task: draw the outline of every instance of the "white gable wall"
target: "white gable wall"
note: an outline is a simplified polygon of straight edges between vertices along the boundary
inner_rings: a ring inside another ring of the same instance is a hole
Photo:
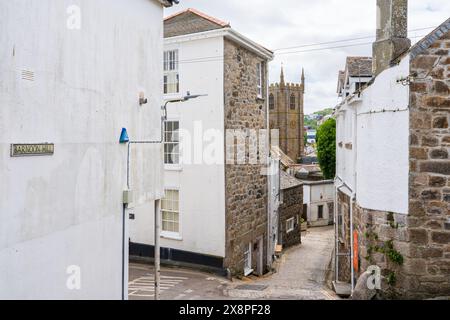
[[[12,0],[0,2],[0,111],[0,218],[0,299],[120,299],[122,294],[122,192],[126,187],[126,167],[127,145],[119,145],[119,137],[122,126],[127,128],[131,139],[159,139],[162,74],[162,26],[163,9],[157,1],[141,0],[81,0],[75,2],[81,10],[81,30],[71,30],[66,27],[69,16],[66,11],[73,2],[49,0]],[[132,179],[139,210],[145,211],[162,192],[161,147],[157,145],[146,148],[133,147],[132,164]],[[10,143],[37,143],[50,142],[55,144],[54,156],[10,158]],[[73,265],[80,267],[81,289],[71,291],[66,285],[69,278],[67,268]],[[139,91],[144,91],[149,103],[141,108],[138,103]],[[34,72],[34,81],[23,80],[21,72],[25,69]]]
[[[405,57],[399,65],[386,70],[377,77],[374,83],[365,90],[362,95],[362,104],[357,110],[357,121],[356,142],[357,146],[356,165],[357,181],[356,186],[357,201],[360,206],[367,209],[387,211],[408,214],[409,143],[409,87],[397,82],[400,78],[409,76],[409,57]],[[384,110],[404,110],[399,112],[380,112]],[[366,114],[372,111],[379,112],[374,114]]]

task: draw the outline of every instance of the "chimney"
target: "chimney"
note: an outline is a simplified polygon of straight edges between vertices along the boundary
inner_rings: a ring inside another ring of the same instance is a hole
[[[375,77],[390,66],[396,59],[410,48],[411,42],[408,38],[408,0],[377,0],[377,30],[376,41],[373,45],[373,73]]]

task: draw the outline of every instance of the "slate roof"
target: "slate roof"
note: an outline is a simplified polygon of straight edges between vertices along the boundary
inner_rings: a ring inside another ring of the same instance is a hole
[[[291,166],[295,165],[295,163],[289,156],[285,154],[279,146],[272,146],[271,149],[272,154],[278,157],[283,167],[288,168]]]
[[[219,29],[227,28],[231,27],[230,23],[221,20],[208,15],[194,8],[190,8],[169,16],[164,19],[164,35],[166,38],[171,37],[182,35],[197,33]]]
[[[303,185],[303,182],[294,177],[290,175],[286,172],[282,170],[280,172],[280,188],[281,190],[285,190],[293,188],[298,186]]]
[[[346,73],[347,73],[349,77],[357,77],[359,76],[370,77],[373,75],[372,68],[372,57],[347,57],[346,66]]]
[[[426,36],[413,46],[411,47],[409,51],[408,51],[412,59],[413,59],[424,52],[426,50],[436,41],[440,39],[443,35],[450,31],[450,18],[449,18],[438,27]]]

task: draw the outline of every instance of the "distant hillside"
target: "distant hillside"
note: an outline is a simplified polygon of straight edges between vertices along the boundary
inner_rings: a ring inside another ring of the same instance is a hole
[[[333,113],[334,109],[330,108],[326,108],[326,109],[319,111],[316,112],[310,115],[306,115],[304,121],[304,126],[316,130],[318,126],[318,121],[319,121],[324,117]]]

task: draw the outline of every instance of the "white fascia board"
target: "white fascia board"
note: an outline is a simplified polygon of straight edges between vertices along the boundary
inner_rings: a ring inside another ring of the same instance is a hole
[[[225,36],[226,37],[235,42],[236,42],[246,48],[260,56],[270,61],[274,60],[274,53],[258,44],[246,37],[241,34],[230,28],[228,28],[223,30],[227,30],[227,32]]]
[[[223,28],[220,29],[202,32],[184,35],[166,38],[164,40],[164,44],[166,45],[191,41],[211,38],[218,37],[224,37],[229,39],[235,42],[258,55],[259,56],[266,59],[270,61],[274,59],[274,53],[249,39],[235,31],[231,28]]]

